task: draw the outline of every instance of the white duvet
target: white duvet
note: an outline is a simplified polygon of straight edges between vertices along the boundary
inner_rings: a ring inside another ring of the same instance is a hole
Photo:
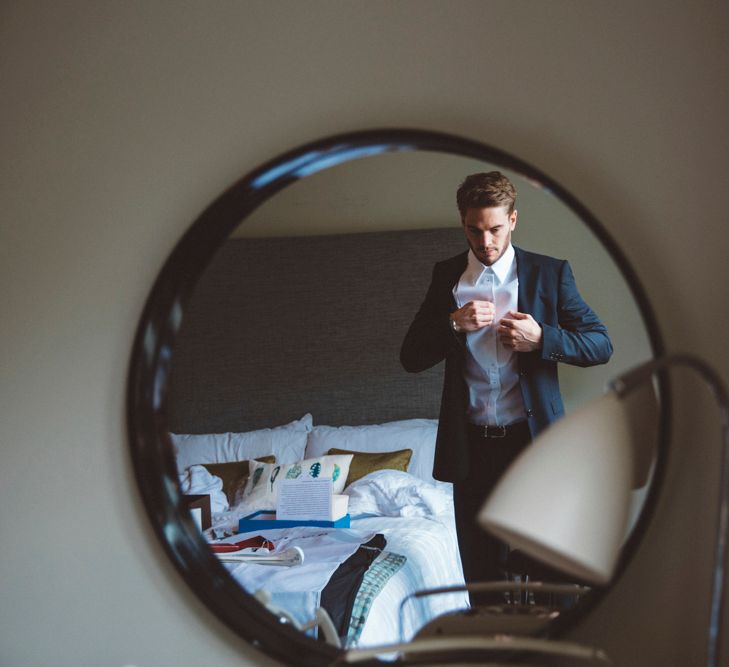
[[[358,644],[361,647],[407,641],[427,622],[440,615],[469,606],[467,595],[463,593],[436,595],[415,599],[411,597],[414,592],[434,588],[463,585],[464,581],[456,536],[451,484],[429,483],[402,472],[386,470],[373,473],[351,485],[344,492],[350,494],[350,509],[353,527],[384,534],[387,540],[387,550],[407,556],[407,561],[402,569],[396,573],[374,602]]]
[[[305,564],[294,568],[278,568],[247,564],[227,565],[233,577],[251,593],[263,588],[270,593],[275,604],[286,608],[297,620],[304,622],[312,618],[322,590],[339,564],[377,533],[383,534],[388,542],[385,550],[406,556],[407,562],[388,582],[374,602],[358,644],[361,647],[410,639],[423,624],[443,613],[468,606],[466,594],[438,595],[407,601],[400,616],[401,602],[418,590],[464,584],[455,532],[452,500],[448,485],[425,482],[404,471],[381,470],[370,474],[351,484],[343,492],[349,496],[350,530],[295,529],[287,531],[261,531],[262,535],[277,543],[276,551],[298,545],[304,552]],[[231,525],[231,512],[214,516],[219,525]],[[240,536],[225,540],[231,542],[239,541]]]
[[[408,473],[391,470],[380,470],[369,474],[349,485],[344,492],[349,498],[349,512],[352,517],[363,515],[372,515],[388,517],[436,517],[441,514],[452,512],[452,499],[442,487],[426,482]]]

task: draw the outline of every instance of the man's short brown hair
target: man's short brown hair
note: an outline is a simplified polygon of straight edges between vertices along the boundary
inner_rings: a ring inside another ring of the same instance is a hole
[[[459,211],[462,220],[468,208],[485,208],[506,206],[510,215],[513,211],[516,199],[516,189],[510,180],[498,170],[489,172],[478,173],[467,176],[458,189],[456,197]]]

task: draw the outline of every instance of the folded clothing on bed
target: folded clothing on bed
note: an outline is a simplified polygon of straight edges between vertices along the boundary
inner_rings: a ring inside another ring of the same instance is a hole
[[[347,635],[353,608],[362,582],[366,572],[372,563],[382,552],[386,545],[386,541],[383,535],[377,534],[365,544],[361,545],[349,558],[339,565],[322,592],[320,604],[328,613],[333,622],[339,637],[343,639]]]
[[[284,568],[272,568],[264,565],[246,564],[228,567],[234,579],[251,593],[263,589],[270,593],[272,604],[285,609],[298,621],[303,624],[311,620],[320,601],[321,593],[340,564],[375,536],[375,532],[342,529],[301,528],[265,531],[262,535],[276,544],[276,553],[296,545],[304,551],[304,565],[300,567]],[[223,541],[228,542],[239,540],[239,535]]]

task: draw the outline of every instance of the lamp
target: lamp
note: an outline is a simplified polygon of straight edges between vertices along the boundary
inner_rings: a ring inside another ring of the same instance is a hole
[[[506,472],[480,511],[478,519],[480,525],[511,546],[567,574],[589,583],[604,585],[611,579],[628,526],[631,491],[644,485],[649,476],[655,438],[646,437],[646,430],[656,424],[655,399],[652,384],[655,377],[670,366],[683,365],[696,370],[710,386],[721,411],[722,431],[722,453],[720,499],[714,560],[708,640],[708,667],[717,667],[729,515],[729,400],[719,375],[710,367],[695,356],[677,354],[650,361],[627,372],[611,382],[606,393],[553,425],[538,436]]]

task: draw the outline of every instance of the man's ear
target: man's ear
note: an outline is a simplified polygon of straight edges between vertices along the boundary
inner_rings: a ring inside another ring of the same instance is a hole
[[[518,214],[518,212],[515,208],[510,215],[510,221],[512,231],[515,228],[517,220]]]

